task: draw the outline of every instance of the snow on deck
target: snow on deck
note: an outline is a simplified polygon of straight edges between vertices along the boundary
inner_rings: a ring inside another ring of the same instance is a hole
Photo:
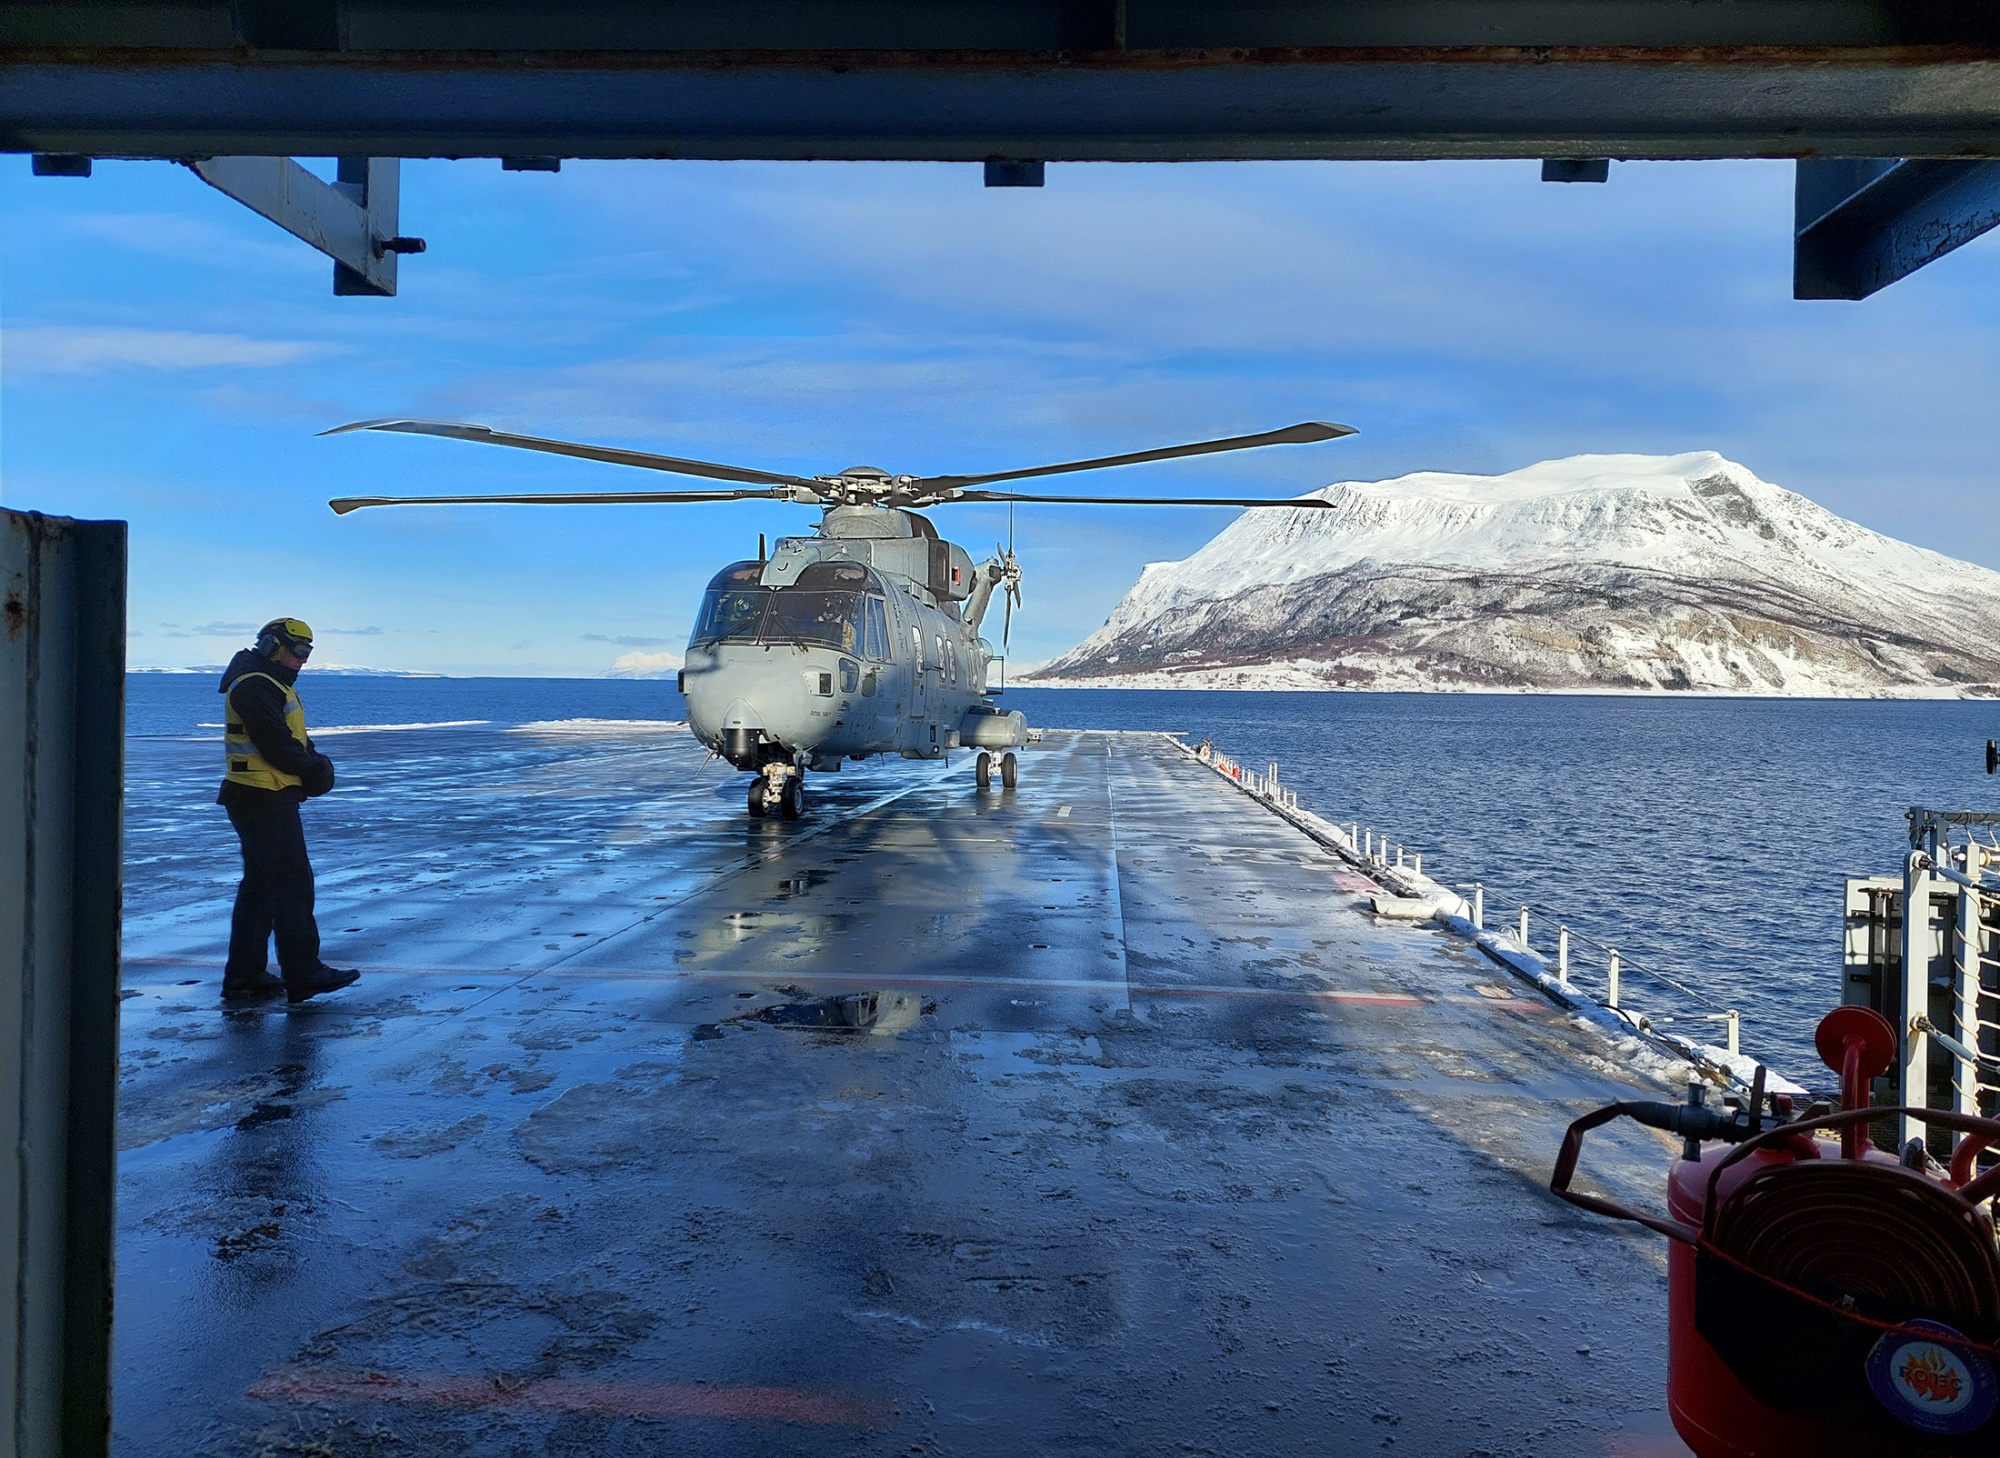
[[[670,728],[551,734],[450,727],[344,739],[339,792],[308,807],[330,960],[365,969],[356,988],[294,1010],[217,1003],[234,845],[212,798],[212,745],[132,741],[115,1409],[120,1454],[839,1453],[1678,1454],[1663,1409],[1664,1283],[1657,1241],[1587,1219],[1542,1189],[1562,1124],[1623,1090],[1562,1019],[1456,941],[1366,914],[1366,882],[1158,737],[1056,732],[1025,758],[1019,791],[976,795],[969,768],[898,763],[813,778],[806,822],[747,820],[741,780]],[[1650,1195],[1671,1151],[1641,1139],[1605,1142],[1592,1167],[1632,1198]]]

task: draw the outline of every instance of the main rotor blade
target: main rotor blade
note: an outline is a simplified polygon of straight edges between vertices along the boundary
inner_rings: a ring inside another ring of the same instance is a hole
[[[959,503],[1000,503],[1179,506],[1201,506],[1303,509],[1334,509],[1334,503],[1316,498],[1271,499],[1265,498],[1113,497],[1024,494],[969,490],[930,505],[943,505]]]
[[[326,435],[368,430],[427,435],[492,444],[665,472],[757,485],[810,487],[813,483],[807,478],[749,468],[615,448],[500,432],[478,425],[418,420],[388,419],[350,423],[319,433]]]
[[[1352,426],[1319,422],[1307,422],[1277,430],[1256,434],[1018,470],[984,474],[925,477],[914,483],[917,489],[952,489],[998,481],[1013,480],[1283,444],[1326,441],[1357,433]]]
[[[328,503],[334,513],[342,515],[367,507],[410,505],[512,504],[541,505],[612,504],[660,504],[726,502],[749,499],[789,499],[789,492],[774,489],[727,491],[525,494],[450,496],[368,496],[335,498]]]

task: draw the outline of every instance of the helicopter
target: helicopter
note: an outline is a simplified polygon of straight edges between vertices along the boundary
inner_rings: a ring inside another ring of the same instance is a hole
[[[335,514],[391,505],[514,505],[672,504],[774,499],[823,509],[815,535],[779,538],[774,550],[724,566],[707,584],[679,674],[690,730],[711,753],[752,774],[746,797],[749,814],[797,820],[805,811],[805,775],[883,754],[928,761],[962,748],[976,750],[975,783],[986,793],[997,769],[1003,791],[1015,788],[1029,731],[1023,714],[996,705],[988,671],[1006,649],[1023,576],[1011,541],[1013,504],[1190,505],[1307,510],[1331,505],[1313,498],[1121,497],[1026,494],[982,489],[994,483],[1284,444],[1320,443],[1356,433],[1350,426],[1311,421],[1267,432],[1009,471],[918,477],[864,465],[810,477],[590,444],[507,433],[478,424],[384,418],[335,427],[322,435],[374,430],[466,440],[733,483],[729,490],[343,497],[328,502]],[[981,562],[939,534],[922,510],[955,503],[1007,503],[1010,541]],[[980,633],[997,595],[1005,602],[1001,654]]]

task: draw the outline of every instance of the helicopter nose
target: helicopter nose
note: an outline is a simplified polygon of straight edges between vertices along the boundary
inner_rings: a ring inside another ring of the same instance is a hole
[[[746,699],[737,696],[725,709],[720,726],[721,752],[727,760],[740,766],[754,766],[758,759],[758,747],[764,728],[762,719]]]

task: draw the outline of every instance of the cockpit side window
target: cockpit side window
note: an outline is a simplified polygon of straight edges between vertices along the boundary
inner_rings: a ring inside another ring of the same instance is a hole
[[[880,598],[870,597],[865,601],[865,640],[863,652],[868,657],[876,661],[889,659],[889,640],[884,601]]]

